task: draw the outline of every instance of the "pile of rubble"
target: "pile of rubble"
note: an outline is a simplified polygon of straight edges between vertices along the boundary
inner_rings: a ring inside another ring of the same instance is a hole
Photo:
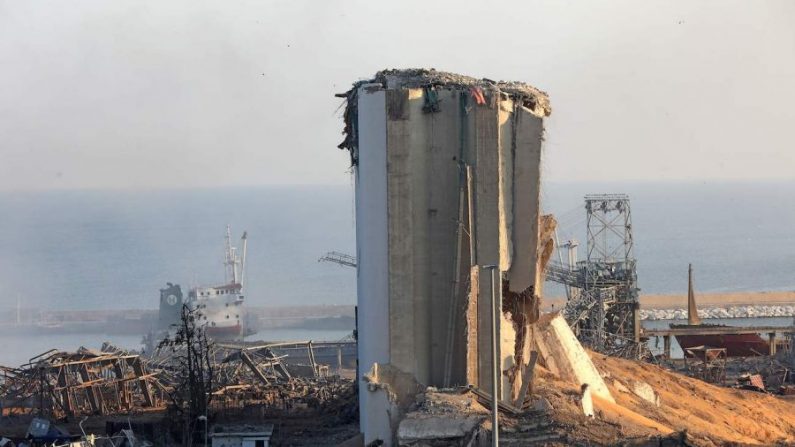
[[[175,377],[180,366],[176,352],[158,352],[147,358],[135,352],[127,351],[105,343],[99,351],[82,347],[74,352],[50,350],[31,358],[29,362],[18,367],[0,367],[0,400],[6,412],[25,412],[36,409],[45,410],[47,415],[56,419],[69,416],[125,414],[132,410],[161,409],[165,407],[168,392],[176,386]],[[338,391],[321,385],[337,383],[337,380],[329,380],[328,366],[316,363],[309,343],[310,365],[288,363],[285,355],[276,355],[274,345],[248,346],[213,346],[209,356],[214,374],[213,395],[220,398],[230,396],[260,398],[273,395],[293,397],[300,395],[309,402],[322,402]]]
[[[795,405],[768,395],[742,390],[717,387],[644,362],[620,359],[589,353],[615,402],[593,395],[594,417],[586,416],[583,407],[583,392],[579,386],[540,365],[536,367],[534,392],[530,395],[522,409],[500,407],[500,441],[501,445],[590,446],[616,445],[616,439],[629,446],[791,445],[795,440]],[[489,401],[470,388],[440,390],[429,388],[418,395],[400,424],[397,434],[398,444],[404,446],[471,446],[490,445],[491,430]]]
[[[179,364],[173,352],[155,353],[149,358],[105,344],[101,350],[81,348],[74,352],[48,351],[35,357],[28,363],[17,368],[0,367],[0,403],[7,417],[3,419],[2,434],[19,442],[30,438],[27,427],[53,420],[65,423],[58,439],[80,442],[83,437],[70,435],[85,429],[110,436],[118,431],[116,426],[102,430],[113,415],[134,416],[123,424],[147,427],[148,439],[172,439],[179,424],[162,422],[175,415],[165,411],[176,386]],[[210,356],[214,374],[213,390],[209,407],[210,419],[217,422],[259,421],[269,419],[288,422],[277,426],[280,438],[290,442],[303,437],[310,426],[324,433],[336,431],[341,441],[355,432],[358,415],[357,393],[352,380],[330,375],[328,366],[316,362],[309,342],[309,365],[287,363],[285,355],[278,355],[274,345],[246,346],[214,346]],[[74,423],[87,416],[85,427]]]
[[[21,412],[38,409],[40,413],[56,418],[88,414],[110,414],[127,413],[134,409],[153,409],[164,408],[164,390],[157,378],[157,373],[148,370],[146,360],[137,355],[121,351],[95,350],[81,348],[73,353],[51,350],[32,358],[30,362],[17,368],[0,367],[0,397],[2,406],[8,413]]]
[[[645,446],[714,446],[732,444],[790,445],[795,442],[795,405],[767,394],[715,386],[642,361],[621,359],[583,350],[561,317],[553,315],[543,315],[534,331],[533,351],[537,353],[537,363],[531,362],[527,376],[531,378],[529,389],[515,402],[499,401],[499,436],[502,445],[591,446],[611,446],[621,439],[622,445]],[[492,433],[490,414],[490,395],[474,387],[439,389],[414,386],[416,394],[398,395],[396,390],[413,389],[396,381],[403,376],[385,367],[369,372],[364,378],[372,389],[381,389],[393,403],[396,444],[406,446],[472,446],[489,445]]]

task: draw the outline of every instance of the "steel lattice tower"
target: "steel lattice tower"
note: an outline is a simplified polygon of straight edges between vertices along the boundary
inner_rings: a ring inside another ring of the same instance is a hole
[[[633,252],[634,244],[629,196],[622,194],[585,195],[585,206],[587,222],[586,260],[574,262],[576,255],[572,253],[577,241],[570,241],[562,246],[569,249],[569,262],[564,265],[561,255],[559,262],[551,261],[547,266],[546,279],[567,285],[567,302],[563,314],[580,340],[598,351],[625,357],[637,357],[648,354],[640,340],[640,329],[636,261]]]
[[[585,195],[585,207],[587,215],[587,251],[584,276],[584,292],[596,301],[589,319],[587,326],[595,332],[595,341],[599,346],[604,344],[606,334],[613,334],[625,339],[637,342],[639,338],[638,303],[638,295],[636,263],[633,252],[633,240],[631,210],[629,196],[622,194]]]

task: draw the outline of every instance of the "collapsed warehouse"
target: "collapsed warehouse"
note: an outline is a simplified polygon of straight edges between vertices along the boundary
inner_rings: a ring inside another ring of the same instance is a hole
[[[59,418],[87,414],[110,414],[127,412],[135,408],[160,408],[163,402],[162,388],[155,374],[149,373],[144,360],[136,354],[121,352],[98,351],[82,348],[73,353],[51,350],[31,358],[29,362],[17,368],[0,367],[2,398],[2,406],[10,411],[24,411],[37,408],[39,414]]]
[[[187,410],[176,397],[182,388],[179,351],[161,350],[147,357],[105,343],[100,350],[81,348],[74,352],[51,350],[34,357],[19,367],[0,367],[0,407],[3,411],[2,435],[22,439],[33,416],[61,422],[77,421],[90,416],[89,426],[100,427],[107,425],[109,435],[118,432],[119,425],[112,417],[123,415],[137,415],[133,422],[157,445],[173,445],[186,437],[178,419],[184,419]],[[207,412],[215,423],[297,418],[296,430],[305,429],[299,421],[307,416],[316,421],[330,418],[330,425],[348,424],[356,418],[356,398],[351,379],[338,376],[343,370],[330,371],[330,366],[315,361],[313,342],[292,342],[263,344],[213,344],[208,347],[213,379],[208,383]],[[309,359],[306,364],[287,359],[292,356]],[[72,427],[72,433],[83,428]]]
[[[439,399],[437,389],[473,392],[483,404],[496,399],[505,416],[531,414],[535,408],[550,409],[551,390],[538,389],[545,382],[584,406],[568,423],[588,423],[582,414],[591,395],[603,422],[601,430],[613,438],[580,432],[579,442],[610,442],[628,437],[608,425],[638,426],[638,437],[658,443],[667,435],[672,445],[689,445],[680,425],[661,423],[624,404],[615,396],[618,385],[605,382],[605,371],[597,368],[560,314],[539,315],[546,266],[553,251],[554,217],[541,215],[540,182],[544,120],[551,112],[548,95],[526,84],[479,79],[431,70],[385,70],[338,96],[346,99],[344,140],[339,147],[348,150],[355,177],[359,363],[360,427],[365,445],[426,445],[446,440],[453,446],[483,441],[479,430],[487,427],[485,437],[496,437],[495,430],[466,403],[436,416],[421,417],[427,403]],[[637,292],[630,286],[622,321],[630,343],[638,343]],[[576,429],[567,434],[544,436],[525,435],[522,442],[576,443]],[[795,430],[788,420],[776,439],[791,439]],[[637,395],[655,396],[654,387],[644,381]],[[574,384],[577,391],[573,394],[560,383]],[[620,382],[619,394],[631,387]],[[556,413],[546,413],[545,419],[554,421]]]

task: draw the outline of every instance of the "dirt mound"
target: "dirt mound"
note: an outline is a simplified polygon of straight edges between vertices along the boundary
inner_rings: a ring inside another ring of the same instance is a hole
[[[651,364],[608,357],[592,353],[592,360],[603,375],[618,405],[626,408],[661,424],[675,431],[687,430],[689,440],[695,444],[707,446],[733,443],[753,445],[774,445],[778,443],[788,445],[795,443],[795,405],[773,396],[760,393],[719,387],[669,371]]]

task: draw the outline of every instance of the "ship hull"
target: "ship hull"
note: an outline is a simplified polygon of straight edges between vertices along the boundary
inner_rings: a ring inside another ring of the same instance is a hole
[[[224,326],[210,326],[206,327],[206,334],[211,338],[217,340],[237,340],[242,338],[243,330],[242,325],[236,324],[238,325]]]
[[[765,355],[769,352],[769,343],[757,334],[726,334],[722,335],[676,335],[677,341],[683,350],[694,347],[703,346],[718,348],[725,348],[727,357],[745,357]],[[671,325],[672,328],[679,327],[684,327],[693,328],[698,326],[692,325]]]

